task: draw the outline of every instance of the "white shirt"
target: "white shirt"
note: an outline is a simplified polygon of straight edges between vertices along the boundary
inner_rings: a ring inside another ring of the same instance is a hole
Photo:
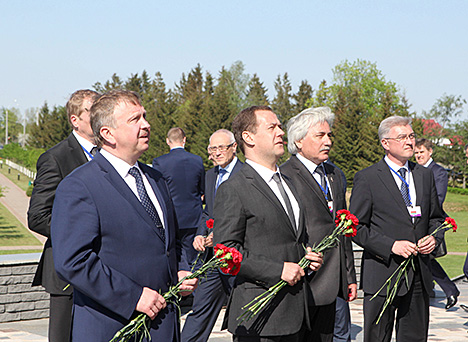
[[[403,167],[407,170],[406,175],[406,181],[409,185],[410,199],[412,207],[416,206],[416,193],[414,184],[414,180],[412,174],[409,169],[407,161],[404,166],[400,166],[393,162],[386,156],[385,155],[384,159],[388,166],[394,170],[397,173],[399,169]],[[390,170],[391,174],[392,174],[399,189],[401,188],[402,180],[394,172]]]
[[[423,166],[427,168],[428,166],[429,168],[429,166],[432,162],[433,161],[432,157],[426,162],[427,163]]]
[[[218,169],[224,169],[226,172],[223,176],[222,180],[223,182],[229,178],[235,165],[237,162],[238,159],[235,155],[233,159],[225,168],[218,167],[220,168]],[[216,184],[218,184],[219,178],[221,174],[222,173],[218,173],[218,174],[215,185]]]
[[[319,185],[321,185],[321,175],[316,172],[315,171],[318,166],[313,162],[298,153],[296,156],[303,164],[308,170],[312,175]],[[333,195],[329,180],[327,175],[325,178],[328,185],[328,189],[332,199],[333,197],[334,199]]]
[[[91,153],[92,148],[96,146],[97,145],[95,145],[83,137],[81,136],[73,130],[72,133],[74,135],[78,142],[81,146],[83,148],[87,151],[85,152],[84,150],[84,153],[89,162],[92,158],[89,154]]]
[[[245,162],[253,168],[267,184],[274,193],[282,205],[287,214],[286,205],[282,196],[279,190],[278,184],[273,180],[273,174],[278,173],[281,175],[278,167],[276,165],[276,172],[269,169],[248,159]],[[299,205],[296,199],[286,183],[280,176],[281,182],[290,201],[292,206],[295,218],[296,227],[299,227],[299,223],[300,211]]]
[[[127,172],[131,169],[129,168],[135,167],[139,170],[143,180],[144,185],[149,197],[153,204],[160,218],[164,228],[165,228],[163,212],[155,195],[153,189],[147,179],[144,173],[143,173],[136,162],[134,165],[129,165],[128,163],[112,154],[104,149],[101,149],[100,154],[105,157],[123,179],[130,188],[137,198],[141,201],[137,190],[136,181],[134,177]]]

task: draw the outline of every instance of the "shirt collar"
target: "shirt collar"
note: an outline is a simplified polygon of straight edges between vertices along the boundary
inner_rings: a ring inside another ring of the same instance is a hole
[[[388,166],[394,170],[394,171],[398,171],[399,169],[403,167],[404,168],[409,172],[410,171],[409,168],[408,162],[407,160],[404,166],[402,166],[398,165],[389,159],[388,156],[385,156],[384,159]]]
[[[266,167],[257,163],[252,161],[253,160],[246,159],[246,163],[250,165],[261,177],[267,184],[271,181],[272,178],[275,173],[280,173],[278,166],[276,164],[276,171],[273,171]]]
[[[219,169],[223,169],[228,173],[232,173],[232,171],[234,167],[237,162],[238,159],[235,155],[233,159],[225,168],[219,167]]]
[[[96,145],[92,143],[83,137],[81,136],[73,130],[72,133],[75,137],[81,146],[87,150],[89,152],[91,152],[91,149],[96,146]]]
[[[122,178],[124,178],[128,175],[128,171],[133,167],[137,167],[141,173],[141,170],[138,165],[138,161],[133,165],[129,165],[128,163],[104,149],[101,149],[100,154],[108,160]]]
[[[316,169],[319,165],[316,164],[298,153],[296,156],[304,165],[309,171],[312,175],[314,173]]]
[[[171,151],[177,149],[184,149],[184,147],[182,146],[178,146],[174,147],[170,149]]]
[[[432,157],[431,157],[424,166],[425,167],[427,168],[432,162],[433,161]]]

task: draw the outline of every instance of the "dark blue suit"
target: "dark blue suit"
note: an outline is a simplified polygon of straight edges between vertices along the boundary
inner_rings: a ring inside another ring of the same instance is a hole
[[[74,286],[74,311],[72,341],[107,341],[136,315],[135,308],[144,287],[164,292],[168,290],[169,286],[177,282],[178,261],[180,250],[176,243],[177,225],[173,205],[166,185],[161,174],[143,164],[139,165],[152,187],[163,212],[166,240],[165,245],[159,232],[137,197],[107,159],[98,153],[92,161],[77,169],[60,183],[56,192],[51,225],[54,260],[57,273],[66,281]],[[153,341],[178,341],[178,321],[176,309],[171,305],[160,312],[152,323],[150,333]]]
[[[182,250],[186,259],[190,262],[194,261],[196,254],[192,244],[200,219],[202,212],[202,200],[201,198],[204,193],[205,183],[205,173],[202,158],[186,151],[182,148],[174,148],[167,154],[154,159],[152,164],[154,168],[161,172],[168,185],[173,201],[181,235]]]
[[[221,309],[234,284],[235,277],[223,274],[218,270],[214,270],[208,274],[206,278],[201,279],[198,287],[194,293],[194,300],[191,313],[187,317],[182,333],[182,342],[200,342],[207,341],[209,337]],[[215,193],[215,187],[220,168],[217,166],[206,172],[206,186],[205,201],[206,203],[198,230],[197,235],[208,236],[208,231],[206,225],[206,221],[213,217],[213,213]],[[230,175],[234,174],[242,168],[243,164],[238,159]],[[213,248],[207,248],[203,259],[211,258],[213,254]]]
[[[430,267],[433,278],[439,285],[442,289],[447,297],[454,296],[458,296],[460,293],[458,289],[454,283],[450,279],[445,271],[436,259],[431,259]],[[429,164],[428,168],[432,170],[434,174],[434,178],[439,201],[440,207],[443,208],[443,203],[445,199],[447,191],[448,183],[448,172],[442,167],[433,161]]]

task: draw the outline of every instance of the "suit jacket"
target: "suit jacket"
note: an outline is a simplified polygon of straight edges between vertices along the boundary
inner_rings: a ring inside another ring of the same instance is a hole
[[[165,245],[159,231],[137,197],[110,163],[99,152],[93,160],[78,169],[63,180],[58,187],[54,204],[51,228],[55,266],[58,274],[65,280],[74,286],[74,310],[72,340],[77,341],[109,341],[113,335],[135,316],[135,308],[144,287],[165,292],[169,287],[177,282],[178,260],[181,252],[176,240],[177,226],[173,205],[165,182],[161,173],[143,164],[138,164],[146,176],[154,192],[163,211],[166,241]],[[172,341],[178,338],[177,312],[171,304],[166,309],[159,313],[151,325],[150,333],[154,341]]]
[[[171,149],[169,154],[163,155],[153,160],[153,167],[161,172],[168,185],[174,204],[179,226],[180,229],[197,228],[199,224],[202,211],[202,200],[201,198],[204,193],[205,184],[205,173],[202,159],[201,157],[190,153],[181,148]]]
[[[324,162],[325,171],[330,184],[333,201],[333,212],[330,211],[322,191],[311,173],[294,154],[288,161],[281,166],[281,172],[290,178],[294,186],[297,190],[302,203],[308,203],[305,207],[305,222],[310,245],[318,244],[323,238],[331,234],[336,227],[335,223],[336,211],[346,208],[345,195],[343,191],[342,177],[340,171],[333,165]],[[347,285],[356,282],[356,278],[351,240],[340,235],[340,243],[335,247],[324,252],[323,266],[318,272],[314,272],[309,280],[309,285],[311,290],[310,303],[314,305],[325,305],[333,303],[338,295],[347,300]]]
[[[448,174],[446,170],[444,168],[433,161],[429,164],[428,168],[432,169],[432,170],[434,174],[435,184],[438,196],[439,203],[442,209],[442,207],[446,196],[448,184]]]
[[[208,229],[206,225],[206,221],[211,218],[213,218],[213,212],[215,196],[215,188],[216,182],[219,172],[219,166],[215,166],[215,167],[207,171],[205,178],[205,205],[197,232],[197,235],[207,235]],[[244,164],[238,159],[230,175],[230,177],[241,169]]]
[[[232,333],[237,335],[274,336],[293,334],[299,331],[304,321],[308,322],[307,299],[303,281],[298,282],[295,286],[285,286],[273,300],[272,305],[249,321],[238,325],[237,317],[243,313],[242,307],[273,285],[280,281],[284,262],[298,262],[304,255],[303,243],[307,242],[303,215],[300,216],[298,230],[293,227],[286,212],[278,199],[268,185],[250,165],[245,164],[240,171],[221,184],[216,193],[214,212],[214,242],[234,246],[243,254],[243,261],[228,303],[224,325]],[[292,192],[296,191],[288,179],[284,177]],[[299,200],[296,192],[295,198]]]
[[[364,248],[361,272],[361,286],[365,293],[375,294],[405,258],[391,253],[392,246],[396,240],[408,240],[415,243],[423,237],[434,231],[444,220],[439,204],[432,171],[422,166],[409,162],[409,167],[413,176],[416,193],[416,205],[421,207],[421,217],[416,217],[413,222],[405,204],[400,191],[386,162],[383,160],[359,172],[355,176],[350,205],[350,211],[356,215],[360,222],[357,234],[353,241]],[[429,266],[429,255],[418,254],[414,260],[416,265],[420,270],[422,281],[427,292],[432,288],[432,278]],[[400,296],[406,294],[408,290],[406,283],[403,279],[398,294]],[[408,271],[408,284],[412,284],[414,276],[414,270],[410,267]],[[380,291],[380,295],[385,295],[386,289]]]
[[[43,253],[40,260],[33,282],[33,286],[43,285],[49,293],[58,295],[65,294],[71,295],[73,289],[69,287],[66,291],[62,290],[67,284],[57,276],[54,266],[52,252],[52,247],[50,237],[50,225],[53,203],[55,196],[55,192],[59,183],[70,173],[75,169],[88,161],[81,146],[73,134],[67,138],[44,153],[40,156],[37,162],[37,174],[34,184],[33,192],[30,200],[28,214],[28,225],[30,229],[48,238],[45,244]]]

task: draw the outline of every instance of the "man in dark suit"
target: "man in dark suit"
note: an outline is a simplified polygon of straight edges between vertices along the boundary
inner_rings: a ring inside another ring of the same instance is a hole
[[[443,203],[446,196],[448,184],[448,173],[444,168],[433,161],[432,156],[433,151],[431,142],[432,141],[422,138],[416,140],[415,149],[415,156],[417,163],[432,170],[434,174],[435,183],[439,201],[440,207],[443,208]],[[435,258],[431,258],[430,266],[433,278],[440,286],[444,292],[447,298],[447,302],[445,308],[449,309],[457,303],[457,299],[460,293],[455,283],[451,281],[447,274]]]
[[[111,91],[98,99],[91,108],[91,124],[97,144],[101,149],[94,159],[65,178],[57,188],[52,217],[51,230],[55,265],[58,275],[74,286],[74,312],[72,330],[72,341],[109,341],[115,333],[141,312],[149,316],[152,322],[148,332],[154,341],[178,341],[179,331],[177,308],[166,302],[160,292],[165,292],[180,279],[190,272],[178,269],[178,264],[184,264],[180,257],[177,235],[177,224],[171,198],[162,174],[136,160],[148,149],[150,126],[145,119],[146,113],[136,93],[125,91]],[[183,282],[181,289],[192,291],[197,283],[195,279]]]
[[[95,147],[93,134],[89,120],[89,109],[99,94],[91,90],[79,90],[72,94],[66,106],[69,122],[73,130],[69,137],[42,154],[37,161],[37,174],[32,195],[30,200],[28,214],[28,225],[30,229],[48,238],[33,281],[33,286],[43,285],[50,296],[50,307],[48,335],[50,341],[69,341],[72,315],[73,288],[69,287],[65,290],[67,283],[58,277],[54,267],[50,237],[50,223],[55,192],[58,185],[74,169],[92,159]]]
[[[249,341],[305,341],[305,334],[309,324],[306,289],[303,279],[306,272],[297,264],[304,255],[312,261],[311,266],[312,271],[317,271],[321,265],[322,259],[318,254],[304,251],[303,246],[307,241],[302,207],[297,193],[287,177],[282,176],[276,163],[284,153],[283,140],[284,133],[276,114],[268,106],[254,106],[242,110],[233,121],[232,127],[237,143],[247,159],[241,170],[220,185],[216,194],[214,210],[214,242],[237,247],[243,255],[243,261],[228,303],[224,325],[234,335],[233,340],[237,342]],[[269,306],[249,321],[240,323],[237,319],[243,312],[242,307],[282,279],[288,284],[275,297]]]
[[[211,169],[206,173],[205,190],[205,203],[206,203],[193,245],[195,249],[200,253],[205,252],[201,260],[207,260],[213,256],[213,234],[211,230],[207,228],[206,222],[213,217],[213,210],[216,191],[219,185],[241,169],[243,164],[236,156],[237,145],[233,133],[225,129],[220,129],[212,134],[209,141],[208,152],[217,165]],[[194,293],[194,299],[192,307],[192,312],[187,316],[184,327],[182,331],[182,342],[205,342],[207,341],[223,305],[231,291],[235,277],[223,274],[220,270],[212,270],[200,283],[197,289]]]
[[[350,211],[356,215],[360,222],[354,241],[364,248],[361,272],[361,286],[364,291],[364,342],[390,341],[396,313],[396,341],[427,341],[429,314],[429,292],[432,288],[432,277],[429,267],[429,255],[436,246],[435,236],[428,236],[445,220],[439,205],[432,171],[408,161],[414,154],[415,135],[411,126],[411,117],[392,116],[382,121],[379,127],[379,138],[386,155],[381,161],[359,172],[355,176],[350,205]],[[414,268],[408,267],[406,280],[402,279],[396,296],[391,305],[387,307],[379,323],[375,324],[386,299],[386,288],[382,289],[374,299],[370,300],[404,260],[413,254]]]
[[[286,163],[281,166],[281,172],[290,178],[299,195],[299,200],[303,203],[308,203],[305,207],[305,223],[310,245],[318,244],[321,240],[332,233],[336,226],[335,223],[336,211],[346,208],[345,194],[343,191],[342,176],[338,168],[327,162],[332,144],[332,136],[331,127],[333,123],[334,116],[329,107],[307,108],[288,122],[288,149],[292,156]],[[312,330],[308,335],[310,341],[333,341],[336,304],[337,297],[352,301],[356,298],[357,292],[356,278],[351,240],[341,235],[339,245],[324,252],[324,264],[322,268],[308,279],[311,293],[309,303],[309,310]]]
[[[197,254],[192,244],[199,224],[202,211],[202,196],[204,192],[205,173],[202,158],[186,151],[184,148],[186,141],[186,137],[184,132],[180,127],[175,127],[168,131],[166,142],[170,148],[170,152],[153,160],[153,167],[162,173],[168,185],[174,204],[181,236],[182,250],[185,259],[191,264],[195,259]]]

